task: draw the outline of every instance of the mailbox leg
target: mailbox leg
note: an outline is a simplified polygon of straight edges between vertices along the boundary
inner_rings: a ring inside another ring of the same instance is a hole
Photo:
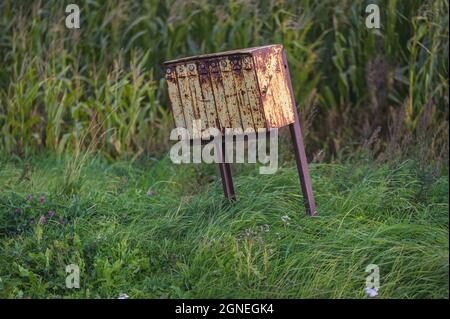
[[[286,78],[290,91],[294,114],[294,123],[290,124],[289,126],[294,146],[294,150],[300,182],[306,210],[306,214],[313,216],[317,214],[315,202],[313,194],[311,181],[308,169],[306,156],[301,130],[300,123],[293,90],[285,51],[283,50],[282,56],[284,65],[286,72]]]
[[[290,124],[289,126],[293,142],[294,150],[298,172],[302,191],[304,197],[306,212],[307,215],[313,216],[317,214],[315,201],[312,189],[312,185],[309,173],[307,164],[307,160],[302,136],[301,131],[299,119],[297,110],[295,110],[295,119],[294,123]]]
[[[221,145],[217,145],[216,151],[218,152],[219,160],[219,167],[223,186],[224,190],[224,194],[227,199],[233,202],[236,198],[232,179],[230,163],[226,163],[225,158],[225,143],[223,142],[222,141]]]

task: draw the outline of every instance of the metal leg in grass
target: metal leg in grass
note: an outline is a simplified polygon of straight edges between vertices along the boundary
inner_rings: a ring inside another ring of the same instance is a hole
[[[226,163],[225,158],[225,144],[224,142],[220,144],[222,145],[218,145],[217,149],[219,157],[219,165],[222,182],[224,190],[224,194],[227,199],[231,201],[237,200],[236,199],[232,178],[230,163]]]
[[[293,139],[293,144],[297,167],[298,172],[302,191],[304,198],[304,203],[307,215],[313,216],[317,214],[315,201],[312,189],[312,185],[308,169],[307,162],[300,125],[297,112],[296,113],[296,118],[295,122],[289,125],[292,141]]]
[[[307,215],[314,216],[317,214],[315,201],[312,189],[312,185],[307,164],[307,160],[301,130],[298,112],[296,105],[289,72],[286,55],[283,49],[283,57],[284,65],[286,69],[287,77],[286,81],[287,81],[290,91],[294,109],[294,122],[289,125],[296,161],[301,187],[304,198],[304,203]]]

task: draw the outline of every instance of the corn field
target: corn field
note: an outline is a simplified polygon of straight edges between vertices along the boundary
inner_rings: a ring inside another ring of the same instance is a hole
[[[290,70],[309,154],[323,153],[330,159],[365,147],[381,158],[402,150],[402,145],[426,145],[428,159],[434,159],[448,154],[448,65],[449,7],[448,0],[424,1],[413,0],[367,1],[330,0],[320,1],[210,1],[100,0],[76,1],[81,10],[80,29],[67,29],[65,25],[65,6],[75,1],[32,1],[0,0],[0,148],[2,153],[24,155],[50,149],[60,154],[75,152],[89,148],[109,158],[134,157],[144,154],[158,154],[168,149],[170,130],[173,126],[163,76],[163,61],[179,57],[275,43],[282,43],[287,51]],[[368,29],[365,25],[366,7],[371,2],[380,6],[381,29]]]

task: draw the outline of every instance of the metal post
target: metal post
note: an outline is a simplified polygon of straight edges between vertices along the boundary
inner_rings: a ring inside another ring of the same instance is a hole
[[[287,75],[287,81],[289,86],[294,112],[294,123],[290,124],[289,127],[291,133],[291,137],[293,141],[294,150],[299,177],[302,191],[304,198],[304,203],[307,215],[313,216],[317,214],[315,201],[312,189],[312,185],[307,164],[307,160],[303,141],[297,107],[296,106],[295,99],[288,67],[285,51],[283,49],[283,60]]]
[[[226,163],[225,158],[225,142],[221,140],[220,145],[216,145],[216,150],[218,153],[219,163],[219,167],[225,196],[228,200],[232,201],[236,200],[236,198],[232,179],[230,163]]]

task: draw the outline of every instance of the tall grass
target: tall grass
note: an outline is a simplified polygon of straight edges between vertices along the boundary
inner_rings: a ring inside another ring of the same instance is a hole
[[[449,298],[448,171],[432,180],[422,179],[417,168],[418,163],[411,160],[400,164],[317,164],[310,166],[320,214],[317,218],[305,217],[295,167],[285,167],[275,175],[259,177],[253,165],[245,165],[235,181],[239,200],[232,205],[224,200],[220,181],[203,182],[193,165],[181,166],[172,164],[168,156],[160,160],[105,163],[103,159],[88,160],[82,168],[78,192],[70,196],[60,195],[60,189],[68,163],[53,156],[38,156],[31,159],[0,160],[0,298],[116,298],[125,292],[132,298],[364,298],[367,265],[374,263],[380,267],[380,298]],[[65,289],[65,266],[72,263],[80,267],[80,289]],[[202,165],[201,170],[205,175],[214,174],[214,167]],[[37,221],[50,210],[56,213],[42,224]],[[29,168],[28,179],[22,179],[25,163]],[[39,202],[39,196],[45,196],[45,201]]]
[[[307,146],[313,152],[323,150],[329,158],[357,148],[372,137],[380,142],[379,152],[393,153],[392,147],[402,144],[416,144],[418,138],[424,139],[432,158],[441,156],[440,150],[448,148],[448,0],[426,1],[413,0],[375,1],[381,8],[381,30],[369,30],[364,26],[366,1],[250,1],[144,1],[136,0],[78,1],[81,8],[81,30],[66,30],[64,7],[71,1],[21,1],[3,0],[0,4],[0,146],[5,153],[27,154],[42,149],[52,149],[60,153],[73,150],[83,135],[85,147],[94,141],[98,150],[108,157],[134,156],[143,152],[155,154],[168,148],[168,132],[172,125],[167,103],[161,65],[164,60],[188,55],[281,42],[286,47],[298,105],[307,128]],[[93,127],[98,128],[98,136],[89,130]]]

